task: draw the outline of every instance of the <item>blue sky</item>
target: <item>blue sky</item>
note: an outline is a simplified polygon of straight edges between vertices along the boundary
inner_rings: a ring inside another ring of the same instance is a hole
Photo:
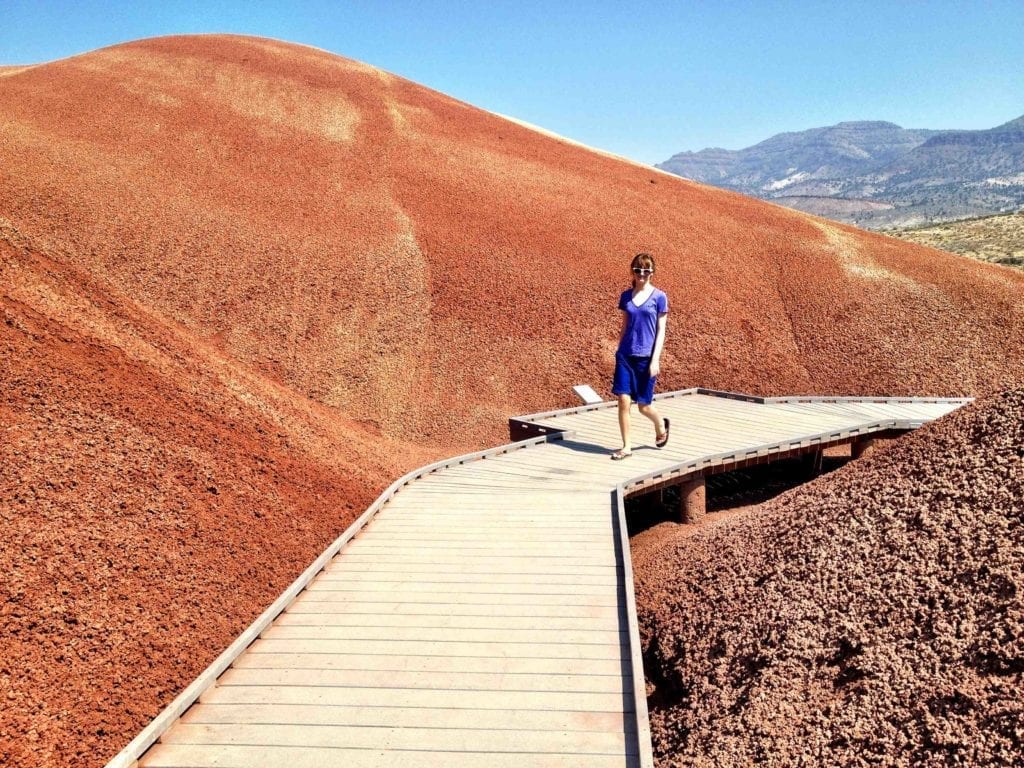
[[[0,0],[0,64],[39,63],[134,39],[171,34],[218,32],[249,34],[308,44],[374,65],[486,109],[518,117],[584,143],[645,162],[661,162],[678,151],[714,146],[738,150],[776,134],[857,119],[881,119],[916,128],[989,128],[1024,114],[1024,0],[893,1],[819,1],[591,2],[443,2],[209,1],[205,2],[61,2]]]

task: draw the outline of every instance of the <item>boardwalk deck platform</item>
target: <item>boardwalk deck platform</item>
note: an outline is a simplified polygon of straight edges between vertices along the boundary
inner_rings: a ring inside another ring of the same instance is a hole
[[[523,442],[425,467],[397,481],[225,653],[108,766],[488,766],[652,766],[623,502],[624,496],[728,468],[919,426],[960,406],[965,400],[876,401],[833,399],[760,399],[694,389],[659,397],[658,406],[673,424],[671,444],[658,451],[649,424],[636,423],[636,433],[646,435],[628,460],[610,463],[607,453],[619,443],[615,409],[610,403],[511,419],[510,428]]]

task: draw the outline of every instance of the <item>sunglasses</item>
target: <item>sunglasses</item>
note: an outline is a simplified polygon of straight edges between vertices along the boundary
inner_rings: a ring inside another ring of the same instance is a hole
[[[647,268],[633,267],[632,272],[637,275],[649,275],[653,274],[654,270]]]

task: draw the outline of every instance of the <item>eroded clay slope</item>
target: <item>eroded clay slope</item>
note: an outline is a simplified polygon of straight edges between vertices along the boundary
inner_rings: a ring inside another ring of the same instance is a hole
[[[570,403],[570,384],[588,381],[606,391],[617,325],[615,303],[632,253],[653,251],[673,307],[663,384],[666,389],[699,384],[762,393],[797,392],[975,394],[1024,362],[1023,276],[835,225],[599,154],[487,113],[382,71],[319,50],[252,38],[205,36],[143,40],[24,70],[0,80],[2,215],[39,250],[106,280],[295,390],[342,411],[378,422],[387,434],[435,441],[495,439],[508,412]]]
[[[1022,687],[1024,667],[1024,389],[1014,389],[974,403],[898,441],[891,447],[766,503],[747,514],[684,538],[682,527],[666,524],[644,534],[632,545],[652,707],[651,720],[659,766],[745,766],[763,762],[782,765],[1017,766],[1024,758]]]
[[[10,766],[101,765],[222,651],[372,500],[391,479],[429,459],[425,451],[379,442],[374,430],[352,422],[250,370],[177,325],[50,259],[0,241],[0,392],[0,570],[4,575],[0,596],[0,763]]]

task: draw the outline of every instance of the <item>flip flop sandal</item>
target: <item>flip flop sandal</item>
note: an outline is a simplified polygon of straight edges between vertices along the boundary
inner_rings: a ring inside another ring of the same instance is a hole
[[[632,455],[632,451],[624,451],[620,449],[611,454],[610,458],[614,461],[622,460],[627,458]]]
[[[665,431],[661,438],[656,440],[656,447],[660,449],[667,445],[669,439],[670,421],[667,417],[664,419]]]

